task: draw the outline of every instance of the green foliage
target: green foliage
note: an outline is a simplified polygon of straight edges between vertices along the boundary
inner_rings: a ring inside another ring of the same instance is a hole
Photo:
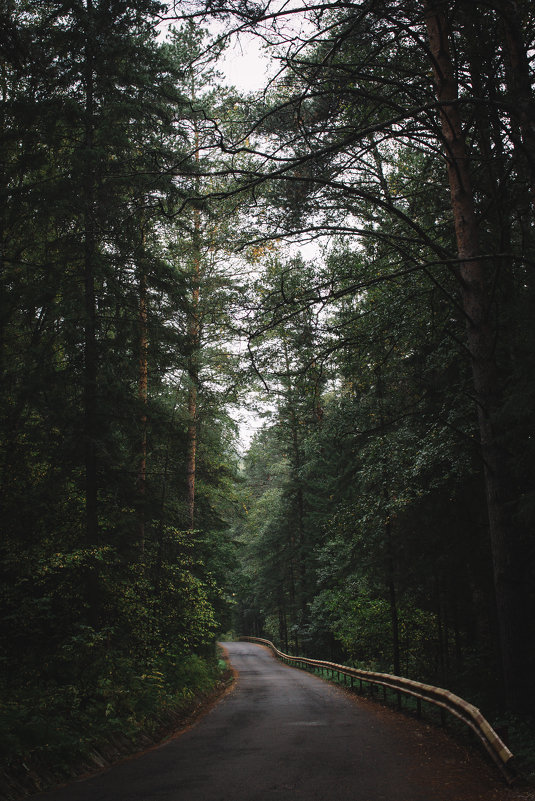
[[[242,575],[236,579],[236,628],[246,633],[270,636],[284,648],[395,672],[476,695],[485,683],[485,704],[496,694],[496,657],[492,642],[493,619],[484,600],[492,595],[492,570],[484,531],[485,503],[473,412],[467,392],[470,372],[456,341],[462,337],[462,319],[456,319],[438,287],[418,272],[375,283],[374,276],[389,275],[390,246],[375,242],[355,253],[348,244],[338,241],[328,255],[320,280],[341,288],[324,310],[316,331],[309,323],[315,316],[296,311],[295,305],[310,303],[312,273],[294,261],[285,266],[270,260],[259,286],[265,312],[271,315],[269,333],[257,342],[260,364],[267,349],[277,351],[279,403],[274,419],[257,435],[244,461],[248,513],[235,528],[242,541]],[[400,155],[390,180],[409,171],[429,170],[426,160]],[[456,292],[450,274],[434,273],[442,286]],[[373,282],[355,297],[353,287],[357,281]],[[433,219],[433,196],[425,211]]]
[[[410,4],[337,4],[309,12],[310,40],[286,41],[279,55],[284,72],[259,103],[218,88],[213,56],[222,48],[189,21],[162,43],[155,33],[163,5],[152,0],[74,4],[13,1],[4,13],[5,50],[0,91],[0,480],[3,496],[0,554],[2,731],[10,756],[32,753],[69,761],[111,731],[137,732],[160,710],[184,703],[213,682],[213,637],[219,628],[270,637],[284,647],[402,673],[450,687],[495,709],[501,697],[493,580],[485,490],[491,472],[482,463],[471,367],[479,355],[465,346],[470,315],[464,302],[432,70],[421,11]],[[507,480],[497,489],[511,535],[506,546],[523,592],[518,629],[533,642],[534,388],[532,180],[534,151],[526,120],[533,102],[520,61],[507,56],[514,32],[519,55],[534,36],[529,14],[509,29],[508,12],[459,3],[449,16],[486,284],[485,323],[493,333],[493,378],[487,410]],[[240,478],[229,408],[237,404],[244,383],[267,390],[273,412],[245,455]],[[285,252],[283,239],[294,234],[326,237],[314,261]],[[234,246],[238,239],[250,260],[247,282],[237,279]],[[249,373],[243,373],[237,351],[245,339],[251,358]],[[194,466],[195,514],[185,484]],[[241,25],[247,23],[247,4],[240,4]]]
[[[52,684],[36,683],[31,694],[26,690],[23,695],[0,703],[0,735],[4,756],[2,765],[5,769],[24,760],[37,764],[46,764],[50,771],[67,770],[70,766],[88,756],[92,750],[114,735],[125,736],[134,741],[141,734],[148,734],[160,727],[157,718],[168,711],[189,713],[192,702],[211,691],[221,676],[223,668],[214,658],[208,659],[191,654],[186,656],[176,653],[173,659],[168,653],[164,659],[156,656],[150,669],[144,673],[139,673],[133,660],[115,653],[107,655],[103,671],[88,696],[83,695],[78,684]],[[89,640],[82,635],[77,638],[77,646],[86,647]]]
[[[227,103],[213,91],[211,63],[205,58],[192,80],[192,66],[203,48],[204,31],[187,26],[160,43],[156,29],[163,6],[151,0],[128,3],[32,4],[15,0],[3,15],[15,43],[2,65],[1,105],[0,234],[0,475],[2,490],[0,688],[5,760],[40,758],[42,764],[68,763],[114,732],[135,736],[162,711],[182,707],[212,686],[218,675],[213,659],[214,636],[220,626],[228,628],[230,600],[225,578],[234,557],[228,529],[236,471],[232,425],[225,408],[236,396],[229,389],[228,369],[217,371],[219,361],[235,362],[213,345],[206,354],[206,385],[199,406],[198,461],[199,495],[195,532],[191,531],[185,500],[188,341],[187,318],[192,254],[191,207],[181,209],[182,199],[199,195],[198,171],[208,166],[190,151],[195,125],[208,137],[207,104]],[[218,308],[203,309],[212,341],[217,339],[227,322],[233,291],[213,260],[208,257]],[[215,234],[206,246],[209,255],[215,246]],[[206,241],[213,219],[207,212]],[[228,229],[219,233],[229,248]]]

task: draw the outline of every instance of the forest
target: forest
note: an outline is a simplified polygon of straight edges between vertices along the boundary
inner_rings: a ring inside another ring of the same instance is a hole
[[[529,0],[179,0],[5,0],[0,11],[0,372],[1,575],[0,726],[5,768],[32,759],[56,766],[72,764],[108,735],[146,731],[161,711],[179,708],[218,683],[222,668],[215,649],[217,639],[247,635],[267,637],[284,650],[416,679],[457,692],[522,741],[535,742],[535,208],[535,10]],[[258,89],[239,90],[223,75],[229,52],[260,50],[267,65]]]

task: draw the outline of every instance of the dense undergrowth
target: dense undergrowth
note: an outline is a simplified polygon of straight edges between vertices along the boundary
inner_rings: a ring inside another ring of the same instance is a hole
[[[44,686],[37,684],[19,690],[18,697],[0,701],[0,736],[3,756],[0,771],[16,770],[23,766],[36,769],[43,768],[50,774],[67,776],[76,765],[84,762],[103,744],[118,738],[135,746],[158,734],[166,723],[188,717],[222,682],[228,665],[214,654],[202,656],[191,654],[180,659],[165,655],[149,673],[128,677],[102,678],[99,690],[92,698],[81,699],[77,687],[59,684]]]
[[[522,779],[535,787],[535,717],[522,717],[510,714],[496,717],[494,724],[500,732],[504,733],[507,743],[515,758],[515,765]]]

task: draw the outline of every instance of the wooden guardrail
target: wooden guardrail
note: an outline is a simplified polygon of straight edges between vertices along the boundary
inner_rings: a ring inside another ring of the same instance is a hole
[[[501,772],[508,784],[512,784],[517,776],[511,761],[514,756],[476,706],[474,706],[450,691],[397,676],[362,670],[326,661],[288,655],[278,650],[273,643],[265,639],[250,637],[240,637],[240,640],[264,645],[271,649],[275,656],[287,664],[305,669],[309,668],[318,669],[328,674],[349,677],[352,685],[355,679],[359,680],[361,690],[363,681],[372,687],[376,686],[396,691],[399,703],[403,694],[416,698],[418,714],[420,715],[422,701],[438,707],[443,715],[445,710],[460,720],[472,730],[483,745]]]

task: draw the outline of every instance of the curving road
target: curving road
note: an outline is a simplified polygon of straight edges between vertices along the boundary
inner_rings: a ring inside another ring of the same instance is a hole
[[[38,796],[40,801],[283,801],[302,799],[308,801],[504,801],[515,796],[494,774],[494,769],[476,756],[470,756],[443,733],[351,695],[315,677],[280,664],[265,647],[246,643],[227,643],[227,651],[239,678],[232,690],[196,725],[157,748],[93,777]]]

